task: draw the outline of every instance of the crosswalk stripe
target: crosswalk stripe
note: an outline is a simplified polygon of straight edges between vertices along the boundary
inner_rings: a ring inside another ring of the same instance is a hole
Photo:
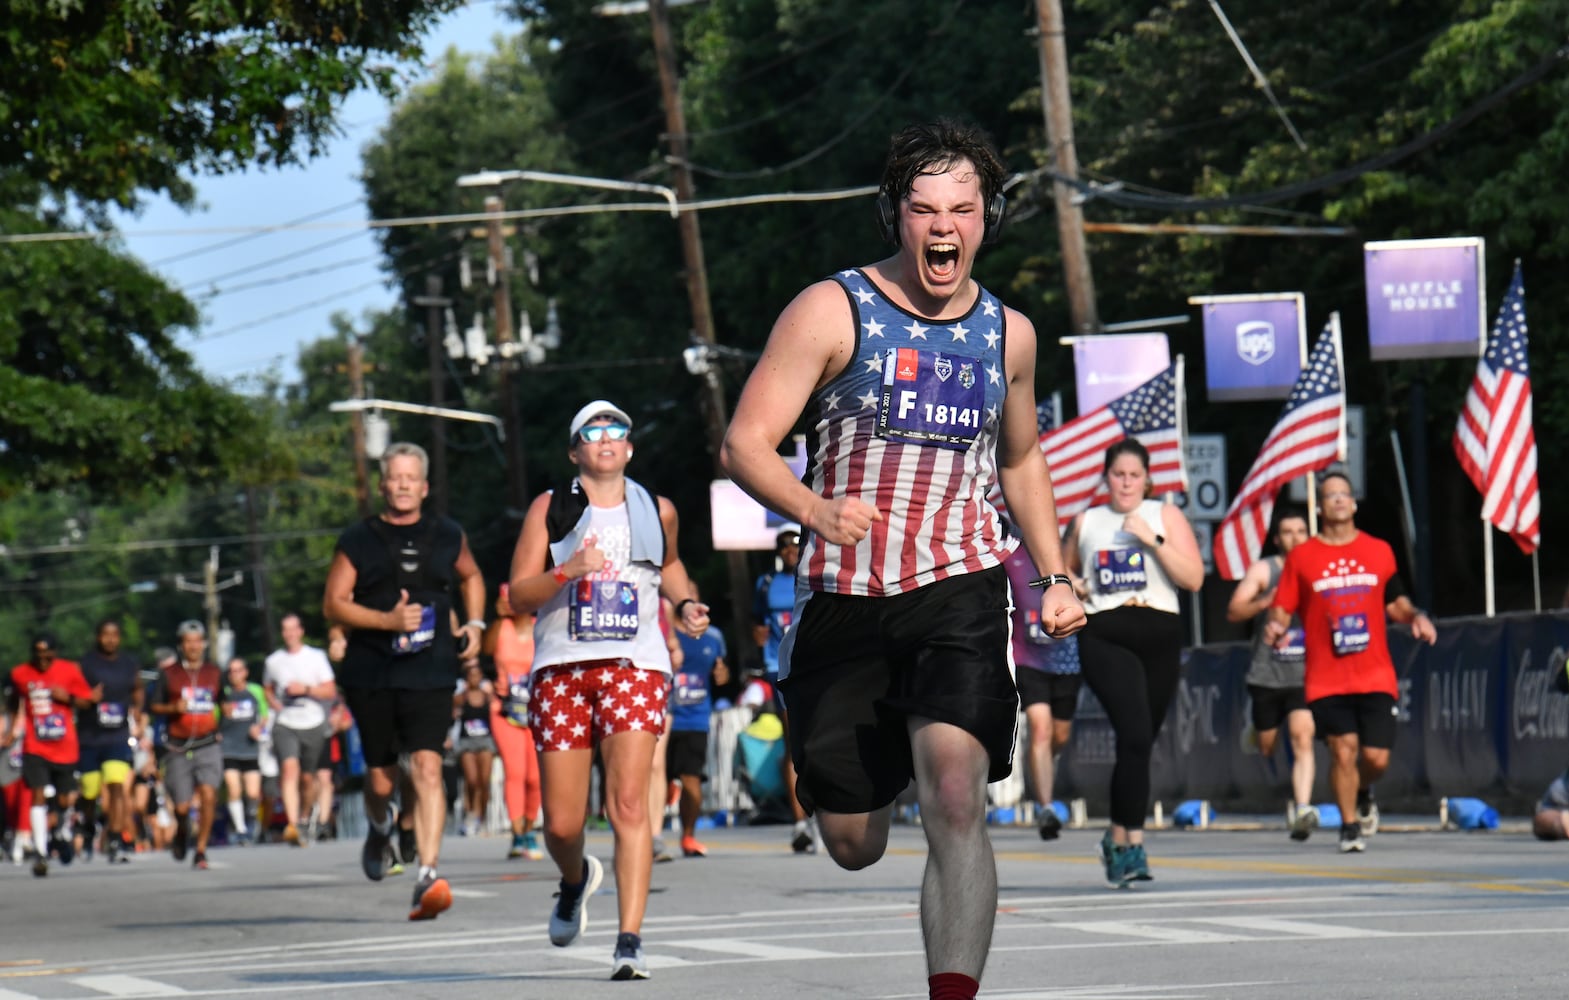
[[[1171,943],[1206,944],[1235,942],[1251,940],[1247,935],[1230,935],[1170,925],[1143,924],[1127,921],[1058,922],[1059,927],[1092,933],[1136,937]]]
[[[765,960],[805,960],[841,957],[840,953],[835,953],[812,949],[772,945],[753,940],[706,938],[701,940],[680,940],[668,942],[673,946],[755,958]]]
[[[1311,938],[1338,939],[1387,936],[1387,932],[1356,927],[1260,916],[1197,918],[1196,922],[1278,934]]]
[[[121,974],[108,974],[73,977],[70,981],[79,986],[115,997],[146,997],[185,994],[185,990],[172,985],[140,977]]]

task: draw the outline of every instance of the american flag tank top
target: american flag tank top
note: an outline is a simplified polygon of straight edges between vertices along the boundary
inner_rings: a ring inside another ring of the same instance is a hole
[[[861,269],[848,269],[832,277],[846,292],[855,324],[855,352],[845,370],[810,399],[807,411],[813,419],[806,484],[824,498],[857,497],[882,512],[866,537],[854,546],[833,545],[812,532],[805,538],[799,572],[802,585],[813,591],[876,597],[904,593],[948,577],[1000,565],[1017,543],[1005,532],[1002,517],[986,498],[997,480],[996,447],[1006,389],[1004,311],[996,297],[982,288],[973,309],[959,319],[936,322],[895,307]]]

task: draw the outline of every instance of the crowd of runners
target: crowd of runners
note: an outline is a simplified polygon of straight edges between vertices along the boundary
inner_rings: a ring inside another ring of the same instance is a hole
[[[626,473],[634,455],[632,413],[599,399],[560,421],[575,475],[529,505],[505,579],[485,581],[458,523],[426,512],[427,458],[418,445],[395,443],[381,457],[381,511],[342,532],[323,589],[326,650],[308,645],[300,615],[283,618],[280,647],[261,664],[211,661],[206,627],[189,620],[144,669],[107,620],[74,661],[44,632],[10,674],[0,730],[0,774],[8,852],[37,875],[91,856],[115,865],[152,850],[205,869],[217,827],[230,845],[271,838],[300,848],[334,831],[335,789],[348,776],[360,783],[368,831],[359,854],[367,879],[413,871],[409,920],[435,919],[454,903],[439,862],[444,834],[489,832],[491,773],[500,761],[509,857],[553,864],[560,891],[543,922],[558,947],[580,939],[595,892],[613,876],[617,927],[612,979],[649,977],[641,936],[653,863],[672,856],[659,835],[668,804],[678,804],[680,853],[696,859],[708,736],[717,693],[781,718],[789,752],[773,765],[792,824],[780,852],[823,852],[845,869],[865,868],[883,856],[897,803],[912,787],[929,853],[920,903],[931,998],[974,998],[990,946],[998,889],[987,824],[987,785],[1011,773],[1021,710],[1029,731],[1025,763],[1041,839],[1058,839],[1064,819],[1053,807],[1054,761],[1068,743],[1082,685],[1095,694],[1116,736],[1109,823],[1099,846],[1107,884],[1122,889],[1157,877],[1144,837],[1152,750],[1177,688],[1180,663],[1179,591],[1199,588],[1205,571],[1192,528],[1176,505],[1150,495],[1149,454],[1135,438],[1109,443],[1103,468],[1107,499],[1059,530],[1050,475],[1037,444],[1034,327],[970,277],[975,254],[1002,226],[1004,171],[990,143],[974,128],[943,120],[894,136],[876,204],[892,256],[809,285],[782,313],[736,407],[721,457],[737,484],[791,521],[777,533],[774,570],[758,578],[752,614],[761,675],[744,689],[680,555],[680,518],[672,503]],[[1254,621],[1249,746],[1291,753],[1289,836],[1307,841],[1322,818],[1311,802],[1314,738],[1328,743],[1340,852],[1362,852],[1379,821],[1372,788],[1389,763],[1397,688],[1386,623],[1432,644],[1436,626],[1404,593],[1389,545],[1357,529],[1351,483],[1333,472],[1318,479],[1319,526],[1311,538],[1302,511],[1279,512],[1272,554],[1247,571],[1228,608],[1233,621]],[[1539,806],[1534,832],[1549,840],[1569,835],[1569,794],[1560,778]],[[777,449],[803,420],[816,441],[805,476],[791,470]],[[615,847],[607,860],[590,853],[584,832],[597,811],[608,821]]]

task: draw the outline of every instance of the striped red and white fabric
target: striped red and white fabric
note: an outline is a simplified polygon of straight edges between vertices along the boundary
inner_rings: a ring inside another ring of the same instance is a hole
[[[1279,490],[1293,479],[1323,469],[1345,456],[1345,392],[1338,312],[1323,330],[1296,382],[1286,404],[1214,536],[1214,559],[1216,570],[1226,580],[1239,580],[1261,552]]]
[[[1481,517],[1510,535],[1525,554],[1533,553],[1540,545],[1540,503],[1527,346],[1527,328],[1521,271],[1518,264],[1472,383],[1454,437],[1454,449],[1463,468],[1484,499]]]
[[[1127,437],[1137,438],[1150,453],[1150,478],[1155,494],[1187,491],[1184,438],[1183,358],[1179,356],[1165,371],[1131,391],[1041,436],[1040,446],[1050,469],[1059,523],[1064,526],[1076,514],[1107,499],[1103,476],[1104,449]]]

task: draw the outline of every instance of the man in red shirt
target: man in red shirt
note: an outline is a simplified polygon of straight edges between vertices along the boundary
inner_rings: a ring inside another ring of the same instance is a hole
[[[1330,781],[1342,818],[1339,849],[1342,853],[1365,851],[1363,835],[1377,832],[1377,810],[1370,787],[1388,767],[1398,717],[1396,672],[1387,645],[1386,618],[1409,627],[1414,638],[1432,645],[1436,640],[1435,624],[1405,596],[1390,545],[1357,529],[1353,521],[1357,507],[1348,477],[1331,471],[1320,481],[1320,534],[1292,550],[1286,558],[1264,636],[1271,644],[1282,641],[1293,613],[1299,617],[1305,634],[1305,698],[1313,713],[1316,731],[1324,736],[1332,755]]]
[[[62,864],[68,864],[75,858],[70,818],[77,791],[76,767],[79,751],[74,710],[91,708],[102,696],[102,686],[90,690],[76,662],[56,658],[56,639],[46,632],[33,637],[31,660],[11,670],[14,727],[0,734],[0,750],[9,747],[19,735],[23,742],[22,777],[33,795],[29,822],[37,853],[32,873],[39,877],[47,876],[49,851],[47,790],[52,786],[57,798],[59,821],[56,849]]]

